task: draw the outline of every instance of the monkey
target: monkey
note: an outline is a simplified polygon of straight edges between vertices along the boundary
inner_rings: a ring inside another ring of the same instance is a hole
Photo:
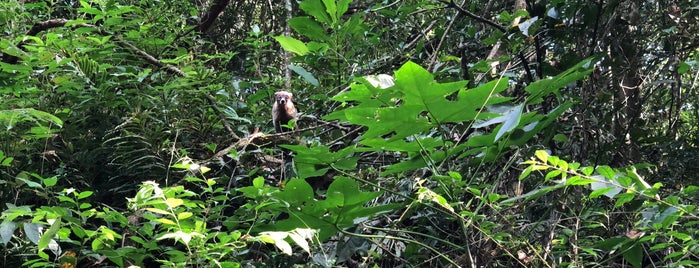
[[[272,118],[274,126],[276,133],[282,133],[282,125],[286,125],[291,120],[296,118],[297,111],[294,105],[292,100],[293,94],[289,92],[285,91],[279,91],[274,94],[275,100],[272,109]]]

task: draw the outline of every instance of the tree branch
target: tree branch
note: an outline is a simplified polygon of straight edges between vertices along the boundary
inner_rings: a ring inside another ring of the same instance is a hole
[[[438,1],[447,5],[447,7],[455,8],[458,12],[471,18],[489,25],[492,26],[502,32],[506,32],[507,30],[505,27],[500,25],[493,21],[483,17],[477,15],[469,11],[464,9],[460,6],[455,3],[454,0],[447,1],[445,0]]]
[[[197,29],[201,34],[207,31],[218,17],[222,14],[225,9],[230,2],[230,0],[216,0],[209,8],[209,9],[201,18],[201,22],[197,28]]]
[[[34,36],[40,32],[49,29],[53,28],[62,27],[70,20],[67,19],[50,19],[52,20],[43,21],[35,24],[26,34],[28,36]],[[6,63],[13,64],[17,64],[20,59],[19,57],[3,53],[2,61]],[[23,47],[26,45],[26,41],[22,41],[16,46],[23,51],[27,51]]]

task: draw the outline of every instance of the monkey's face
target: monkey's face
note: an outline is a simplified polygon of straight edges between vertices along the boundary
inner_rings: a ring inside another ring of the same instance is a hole
[[[279,92],[275,93],[276,102],[281,105],[285,105],[286,103],[291,101],[292,95],[291,93],[285,92]]]

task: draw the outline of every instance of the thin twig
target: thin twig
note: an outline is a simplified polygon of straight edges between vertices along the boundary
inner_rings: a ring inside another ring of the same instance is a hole
[[[447,7],[452,7],[456,9],[461,13],[471,18],[489,25],[494,27],[503,33],[507,31],[507,29],[493,21],[483,17],[477,15],[469,11],[464,9],[460,6],[455,3],[454,0],[447,1],[445,0],[438,1],[447,5]]]

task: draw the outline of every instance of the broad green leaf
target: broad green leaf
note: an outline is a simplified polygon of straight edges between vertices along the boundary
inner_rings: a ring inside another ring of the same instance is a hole
[[[380,174],[384,176],[401,172],[419,169],[428,166],[426,159],[421,155],[417,155],[410,159],[402,161],[398,163],[388,166],[385,171]],[[429,151],[429,157],[432,162],[437,163],[443,161],[446,157],[446,153],[443,151]]]
[[[332,21],[333,25],[336,24],[339,18],[337,15],[337,8],[335,0],[322,0],[326,12],[330,17]]]
[[[579,80],[587,76],[593,70],[592,57],[584,60],[562,73],[554,77],[537,81],[528,85],[525,89],[530,95],[525,102],[528,104],[536,104],[542,102],[544,97],[552,93],[558,95],[558,90],[568,84]]]
[[[357,162],[362,158],[358,157],[347,157],[349,158],[338,159],[340,160],[336,161],[333,167],[340,170],[353,170],[357,168]]]
[[[264,187],[264,178],[260,177],[257,177],[253,179],[253,187],[259,189]]]
[[[625,260],[632,264],[634,268],[638,268],[643,267],[642,262],[644,257],[643,250],[641,246],[641,244],[637,243],[633,244],[630,248],[623,252],[623,256]]]
[[[680,62],[678,65],[677,71],[679,74],[683,74],[687,73],[687,71],[692,67],[686,62]]]
[[[680,215],[680,211],[677,208],[673,207],[668,207],[661,212],[654,221],[655,223],[659,222],[662,224],[663,228],[670,228],[678,219]]]
[[[300,56],[304,56],[304,55],[308,54],[309,50],[307,46],[302,42],[299,40],[292,37],[282,36],[274,36],[275,40],[279,42],[283,49],[294,53]]]
[[[330,167],[324,166],[326,167],[321,167],[318,165],[300,162],[296,164],[297,174],[298,172],[297,176],[301,179],[304,179],[314,177],[319,177],[325,175],[330,169]]]
[[[596,168],[596,170],[599,174],[603,176],[607,179],[611,180],[612,179],[616,176],[616,172],[610,167],[609,166],[601,165]]]
[[[0,241],[3,245],[4,247],[10,241],[14,233],[16,226],[15,222],[6,220],[1,223],[0,224]]]
[[[57,176],[53,176],[48,178],[42,179],[42,182],[45,186],[50,187],[55,186],[58,180],[58,178]]]
[[[22,216],[26,216],[33,215],[33,212],[29,206],[16,206],[10,203],[6,203],[6,205],[8,209],[2,212],[2,217],[3,217],[5,221],[12,221],[17,218]]]
[[[322,0],[305,0],[299,3],[299,7],[308,14],[314,17],[318,22],[324,23],[328,25],[332,25],[332,21],[327,12],[325,7],[321,1]]]
[[[592,191],[589,195],[590,198],[593,199],[598,197],[602,195],[605,195],[611,198],[616,194],[613,194],[609,193],[616,188],[612,187],[608,187],[606,188],[598,188]]]
[[[520,174],[518,178],[519,180],[523,180],[525,178],[530,175],[530,174],[533,169],[533,165],[529,165],[529,166],[525,168],[521,174]]]
[[[380,192],[362,192],[359,190],[359,186],[355,181],[342,177],[336,177],[329,187],[326,194],[326,201],[332,206],[340,206],[344,207],[360,205],[372,200],[380,195]]]
[[[348,11],[349,7],[349,4],[353,1],[351,0],[336,0],[337,2],[336,18],[340,18]]]
[[[413,152],[418,151],[423,148],[434,148],[444,146],[445,142],[441,138],[429,137],[418,137],[413,139],[407,140],[395,140],[387,141],[382,138],[375,138],[369,139],[362,141],[362,144],[381,150],[389,151],[402,152]]]
[[[175,198],[167,198],[166,200],[166,204],[167,204],[169,208],[175,208],[183,204],[184,204],[184,200]]]
[[[693,239],[691,235],[684,233],[683,233],[679,231],[675,231],[673,230],[674,231],[669,231],[668,234],[672,236],[685,242],[689,241]]]
[[[0,123],[7,124],[9,130],[15,123],[29,121],[51,123],[58,127],[62,127],[63,121],[57,117],[51,114],[31,108],[24,108],[22,109],[0,110]]]
[[[313,74],[304,69],[303,67],[295,65],[289,65],[288,68],[298,74],[306,80],[306,81],[315,86],[319,86],[319,81],[315,78]]]
[[[302,16],[298,17],[295,17],[288,20],[288,25],[292,28],[298,33],[312,39],[313,40],[324,41],[329,38],[327,34],[325,29],[314,20],[309,17]]]
[[[381,214],[388,213],[399,207],[399,204],[367,207],[365,205],[381,194],[380,192],[361,192],[356,182],[350,179],[342,177],[336,177],[328,188],[325,200],[314,200],[312,189],[304,180],[291,180],[282,192],[275,194],[275,198],[290,203],[288,211],[290,217],[268,226],[259,226],[262,230],[289,231],[299,228],[307,228],[319,230],[318,239],[323,241],[337,232],[338,228],[342,229],[354,226],[359,223],[373,218]]]
[[[545,175],[544,181],[548,181],[552,178],[554,178],[562,174],[560,170],[553,170],[549,172]]]
[[[276,193],[274,195],[277,199],[282,200],[286,203],[288,203],[290,209],[294,210],[298,208],[302,207],[310,202],[313,202],[314,196],[313,188],[303,179],[292,179],[285,184],[284,190]]]
[[[20,177],[16,177],[16,180],[20,181],[26,184],[28,187],[35,188],[43,189],[43,187],[39,183],[31,181],[28,179]],[[21,174],[22,173],[18,174],[21,175]]]
[[[633,200],[635,196],[635,194],[626,192],[628,193],[621,193],[615,196],[616,197],[616,201],[614,207],[616,208],[621,206]]]
[[[51,226],[40,238],[37,245],[39,253],[49,246],[50,241],[51,242],[61,226],[61,217],[57,217],[59,218],[55,219]]]

